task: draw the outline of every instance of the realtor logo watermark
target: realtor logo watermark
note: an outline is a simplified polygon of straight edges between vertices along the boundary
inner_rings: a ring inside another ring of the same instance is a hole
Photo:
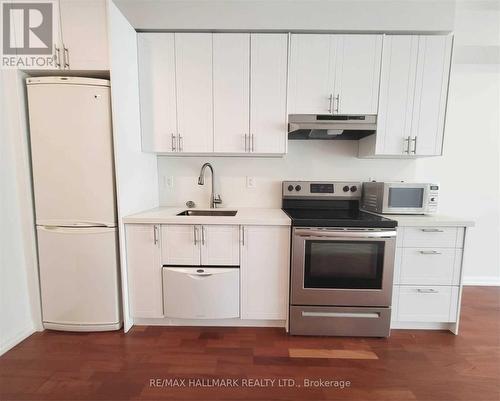
[[[8,69],[56,69],[53,51],[55,50],[55,34],[56,8],[53,1],[24,1],[20,0],[16,1],[0,1],[1,9],[2,33],[1,44],[2,42],[1,68]]]

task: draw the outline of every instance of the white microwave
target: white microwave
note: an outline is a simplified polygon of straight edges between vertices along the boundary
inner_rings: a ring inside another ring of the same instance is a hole
[[[437,212],[439,185],[437,184],[424,183],[420,184],[416,183],[394,182],[364,182],[362,188],[361,208],[364,210],[384,214],[432,214]]]

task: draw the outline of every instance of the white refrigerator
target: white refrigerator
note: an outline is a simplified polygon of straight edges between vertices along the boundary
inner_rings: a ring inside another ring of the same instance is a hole
[[[43,323],[45,328],[70,331],[97,331],[118,330],[121,326],[117,222],[109,80],[74,77],[39,77],[27,79],[27,85],[32,165]]]

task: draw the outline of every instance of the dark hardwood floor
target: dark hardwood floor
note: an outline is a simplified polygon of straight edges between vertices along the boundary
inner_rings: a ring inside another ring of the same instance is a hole
[[[196,400],[395,400],[500,401],[500,287],[468,287],[464,290],[461,331],[459,337],[444,331],[393,331],[389,339],[300,337],[290,337],[280,328],[250,328],[136,327],[129,334],[115,333],[76,334],[47,331],[33,335],[0,358],[0,400]],[[304,380],[323,379],[339,386],[344,382],[345,387],[305,387]],[[233,384],[237,387],[200,387],[215,383],[220,378],[219,384]],[[295,386],[287,387],[291,381],[295,379]],[[264,379],[275,379],[274,384]]]

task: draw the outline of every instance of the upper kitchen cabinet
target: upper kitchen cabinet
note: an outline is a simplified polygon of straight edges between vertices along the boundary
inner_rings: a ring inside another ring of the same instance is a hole
[[[204,153],[276,155],[286,153],[287,133],[287,92],[288,34],[210,33],[138,33],[138,45],[142,142],[143,151],[170,154],[200,154]]]
[[[213,152],[212,74],[212,34],[202,33],[138,33],[138,51],[142,144],[142,150],[146,152],[173,153],[178,154],[183,152],[196,153]]]
[[[250,34],[250,52],[251,56],[250,67],[250,127],[247,148],[250,152],[282,154],[286,153],[287,137],[287,78],[288,56],[288,34]]]
[[[389,35],[384,38],[377,133],[360,140],[359,157],[402,157],[437,156],[442,154],[442,148],[451,58],[452,35]]]
[[[178,148],[176,91],[175,60],[175,41],[173,33],[139,33],[138,38],[138,53],[139,81],[142,140],[142,150],[150,152],[175,152]]]
[[[56,63],[60,69],[81,70],[109,70],[108,55],[106,0],[59,0],[60,24],[60,40],[56,40]]]
[[[213,34],[213,53],[214,129],[215,134],[214,143],[214,152],[219,153],[231,153],[246,152],[248,147],[250,112],[249,108],[250,94],[250,75],[249,71],[250,63],[250,34],[243,33],[225,34]]]
[[[175,56],[177,99],[177,137],[178,143],[177,148],[178,152],[195,153],[213,152],[213,90],[212,82],[213,72],[212,68],[213,62],[213,35],[209,33],[175,33]]]
[[[383,35],[336,35],[314,34],[296,34],[291,36],[290,83],[290,106],[289,113],[294,114],[377,114],[378,95]]]

